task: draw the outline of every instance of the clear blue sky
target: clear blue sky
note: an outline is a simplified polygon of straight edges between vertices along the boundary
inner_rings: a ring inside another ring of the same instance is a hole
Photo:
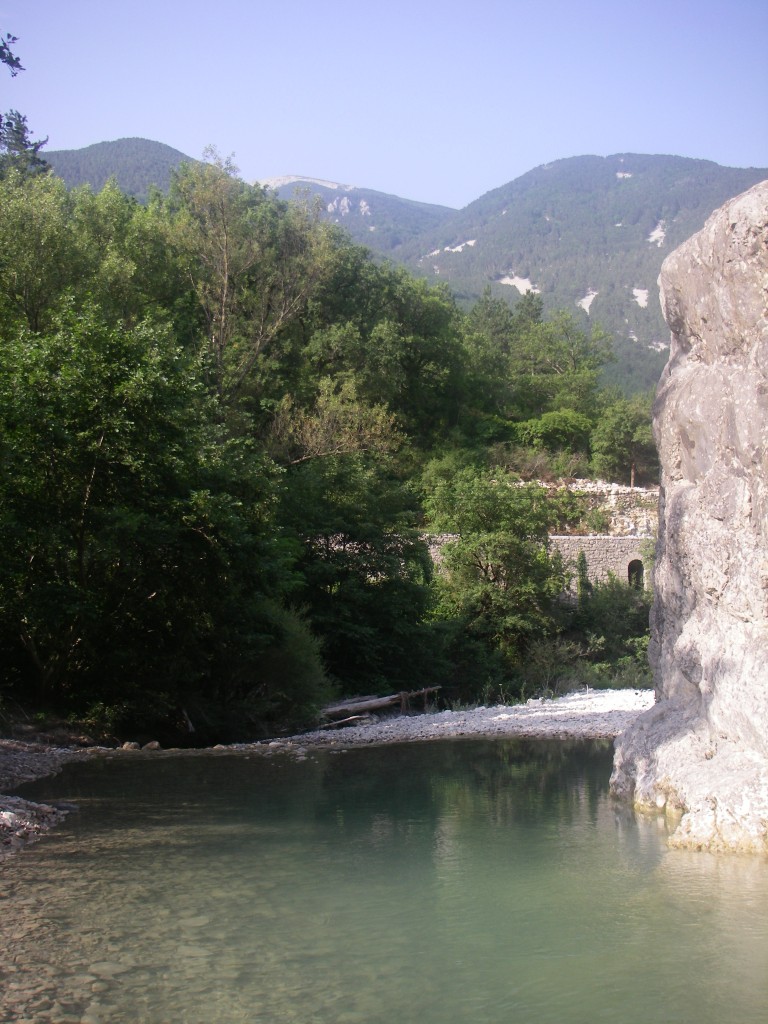
[[[410,198],[459,207],[545,162],[581,154],[666,153],[709,159],[730,166],[768,166],[768,0],[397,0],[239,0],[0,0],[0,30],[17,36],[16,52],[27,69],[14,78],[0,68],[0,110],[15,108],[26,114],[35,137],[49,135],[48,149],[74,148],[135,135],[164,142],[196,158],[209,143],[234,159],[246,180],[297,173],[372,188]]]

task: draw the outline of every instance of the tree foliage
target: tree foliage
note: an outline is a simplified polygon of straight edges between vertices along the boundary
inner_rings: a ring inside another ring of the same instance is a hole
[[[647,482],[658,477],[659,462],[651,427],[651,413],[652,395],[637,395],[630,399],[620,398],[611,403],[603,412],[593,432],[592,441],[593,464],[596,472],[607,479],[614,479],[634,486],[635,482]]]
[[[19,58],[15,55],[11,48],[18,42],[18,38],[14,36],[10,33],[6,33],[4,37],[0,36],[0,63],[5,64],[14,78],[20,70],[24,70]]]
[[[552,509],[545,490],[536,484],[522,485],[508,474],[466,468],[439,482],[424,503],[432,529],[456,535],[443,547],[444,570],[438,579],[439,595],[438,613],[461,628],[454,630],[453,646],[460,649],[468,638],[470,647],[482,652],[480,664],[486,666],[487,682],[498,687],[519,666],[528,644],[535,638],[544,636],[555,627],[556,601],[568,581],[561,560],[548,552],[548,533],[553,523]]]
[[[6,175],[11,168],[16,168],[23,173],[31,175],[42,173],[49,169],[48,164],[40,154],[40,150],[47,144],[47,138],[35,141],[31,138],[26,116],[15,110],[11,110],[0,116],[0,176]]]
[[[0,652],[5,668],[0,687],[20,703],[106,720],[114,731],[195,723],[200,739],[299,726],[333,693],[412,687],[415,676],[469,699],[488,691],[521,693],[520,668],[564,629],[558,597],[567,575],[548,549],[547,533],[574,513],[557,493],[522,483],[504,465],[511,446],[552,461],[568,452],[624,467],[629,447],[617,425],[634,415],[631,445],[644,442],[643,413],[600,391],[599,375],[610,353],[601,335],[583,332],[567,315],[546,319],[534,295],[512,313],[489,294],[466,315],[448,293],[375,258],[313,215],[239,179],[231,163],[213,157],[180,170],[168,198],[158,194],[142,207],[110,181],[98,192],[12,166],[0,181],[0,521],[6,545],[0,571]],[[455,533],[434,573],[425,533]]]
[[[221,401],[231,403],[248,384],[253,384],[254,372],[272,342],[299,317],[324,270],[325,235],[300,207],[283,205],[257,186],[249,186],[237,177],[237,170],[230,160],[221,160],[214,151],[209,151],[209,162],[182,165],[173,182],[170,202],[178,215],[173,219],[179,246],[186,254],[189,272],[206,326],[206,365],[212,387]]]
[[[38,174],[48,169],[47,163],[40,155],[40,151],[47,142],[47,138],[35,141],[31,139],[26,117],[13,108],[4,114],[0,114],[0,177],[4,176],[12,168],[27,174]],[[11,48],[19,40],[9,32],[4,37],[0,36],[0,63],[5,64],[14,78],[24,67]]]

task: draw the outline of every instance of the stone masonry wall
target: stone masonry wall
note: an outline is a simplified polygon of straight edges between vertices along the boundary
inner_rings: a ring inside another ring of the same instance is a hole
[[[572,536],[549,536],[551,548],[559,550],[566,564],[574,571],[579,552],[583,550],[587,560],[588,577],[592,582],[605,581],[611,573],[619,580],[627,584],[630,580],[630,563],[638,561],[645,562],[643,569],[643,585],[647,588],[650,584],[650,567],[647,563],[647,545],[653,542],[648,537]],[[438,568],[441,564],[441,549],[445,543],[458,539],[456,534],[431,535],[428,539],[432,560]],[[575,597],[576,591],[575,574],[567,593]]]
[[[579,553],[583,550],[587,560],[588,577],[592,582],[605,581],[611,573],[622,582],[629,582],[629,564],[636,561],[644,562],[643,585],[649,588],[651,567],[648,563],[648,547],[656,533],[658,522],[659,488],[630,488],[625,486],[590,480],[575,480],[567,484],[541,485],[559,490],[564,486],[584,499],[588,510],[596,510],[604,513],[606,533],[596,534],[550,535],[550,545],[560,551],[566,563],[574,570]],[[446,542],[455,539],[455,535],[444,534],[429,536],[430,553],[436,566],[441,565],[441,548]],[[575,596],[576,582],[574,577],[567,594]]]
[[[611,573],[620,581],[626,583],[630,582],[630,563],[639,561],[643,562],[649,538],[633,536],[624,537],[606,536],[550,536],[551,547],[558,550],[567,564],[574,568],[580,551],[584,551],[587,562],[588,577],[592,582],[605,581]],[[645,587],[649,586],[650,565],[645,564],[642,583]],[[568,591],[575,594],[576,582],[575,577]]]
[[[569,491],[578,495],[585,503],[587,509],[603,513],[606,519],[605,533],[611,536],[622,537],[636,536],[645,537],[656,536],[658,522],[659,488],[634,488],[600,481],[582,480],[577,479],[565,485]]]

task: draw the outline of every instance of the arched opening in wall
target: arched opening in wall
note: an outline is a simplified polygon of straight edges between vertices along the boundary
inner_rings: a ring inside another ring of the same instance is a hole
[[[641,591],[644,587],[644,568],[642,560],[638,559],[633,559],[628,566],[628,584],[632,587]]]

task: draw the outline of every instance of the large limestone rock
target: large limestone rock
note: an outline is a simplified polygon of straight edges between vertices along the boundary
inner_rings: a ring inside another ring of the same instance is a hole
[[[660,383],[653,422],[662,463],[662,488],[651,631],[651,654],[657,702],[618,740],[611,788],[640,806],[664,808],[671,814],[684,813],[671,841],[673,845],[768,853],[768,180],[726,204],[710,218],[703,229],[666,259],[659,280],[664,314],[672,332],[670,358]]]

